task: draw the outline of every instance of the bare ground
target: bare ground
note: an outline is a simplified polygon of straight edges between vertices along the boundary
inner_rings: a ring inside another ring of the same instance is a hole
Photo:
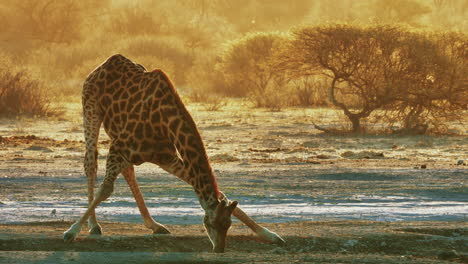
[[[142,225],[106,222],[102,224],[106,234],[102,237],[81,235],[75,242],[68,244],[61,239],[61,233],[72,223],[68,222],[47,222],[20,224],[0,225],[2,232],[0,239],[0,260],[4,263],[43,263],[85,263],[94,259],[93,263],[199,263],[207,261],[214,263],[300,263],[308,262],[329,263],[443,263],[452,261],[459,262],[467,261],[466,248],[467,224],[458,222],[420,222],[416,223],[400,222],[338,221],[324,221],[320,222],[297,222],[273,224],[266,224],[267,227],[282,234],[287,243],[283,246],[274,245],[261,242],[247,229],[235,223],[230,231],[227,250],[224,254],[209,254],[210,243],[201,225],[169,226],[173,234],[153,236]]]

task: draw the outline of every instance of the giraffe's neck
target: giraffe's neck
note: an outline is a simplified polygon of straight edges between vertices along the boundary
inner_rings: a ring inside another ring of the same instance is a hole
[[[201,207],[207,212],[213,212],[219,203],[218,199],[216,198],[214,194],[210,195],[211,196],[207,199],[201,195],[199,195],[197,194]]]
[[[205,211],[211,208],[216,208],[219,202],[219,191],[217,181],[207,155],[200,135],[199,134],[194,124],[192,130],[190,144],[186,145],[181,144],[179,137],[175,139],[175,145],[178,150],[183,166],[182,178],[192,186],[199,199],[200,203]]]
[[[219,201],[219,192],[218,188],[217,181],[210,165],[207,157],[200,154],[204,153],[199,153],[199,158],[193,163],[188,166],[185,173],[188,182],[193,186],[194,190],[197,195],[201,205],[205,211],[213,209],[218,205]],[[204,147],[202,145],[200,149]]]
[[[165,106],[165,110],[176,107],[179,117],[175,120],[168,121],[169,135],[178,151],[178,154],[184,164],[180,167],[183,172],[180,173],[181,178],[192,185],[199,199],[201,205],[206,211],[216,207],[219,202],[219,194],[218,185],[213,171],[210,165],[208,157],[200,134],[194,121],[182,102],[177,92],[167,76],[161,71],[155,70],[161,75],[163,80],[167,82],[170,89],[168,97],[172,95],[174,99],[174,105]]]

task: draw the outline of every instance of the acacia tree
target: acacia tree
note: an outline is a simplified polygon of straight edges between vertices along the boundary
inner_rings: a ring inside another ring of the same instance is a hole
[[[287,56],[285,65],[292,70],[306,75],[320,73],[331,79],[328,91],[329,100],[334,105],[342,110],[352,124],[353,132],[361,132],[361,119],[368,117],[373,111],[388,105],[399,97],[401,93],[401,85],[405,80],[401,78],[402,74],[408,67],[399,54],[400,42],[403,32],[395,27],[384,26],[367,28],[343,25],[328,25],[330,26],[309,27],[301,29],[295,32],[295,37]]]
[[[467,38],[463,33],[429,34],[410,32],[397,27],[382,26],[374,27],[360,27],[344,25],[329,25],[325,26],[303,28],[295,32],[295,38],[283,61],[283,65],[297,76],[320,74],[329,78],[330,82],[328,93],[330,102],[342,110],[352,124],[353,132],[362,132],[360,121],[378,109],[385,110],[387,121],[398,122],[408,131],[419,128],[419,133],[424,133],[430,123],[435,127],[440,123],[441,119],[451,116],[459,110],[466,109],[467,93]],[[420,130],[421,125],[424,129]]]

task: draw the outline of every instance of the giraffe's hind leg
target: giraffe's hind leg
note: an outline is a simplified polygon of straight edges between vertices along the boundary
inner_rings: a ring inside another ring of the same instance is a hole
[[[88,189],[88,202],[90,206],[94,198],[94,187],[97,176],[97,169],[98,165],[97,162],[98,154],[97,145],[102,118],[100,116],[96,104],[91,100],[86,100],[84,96],[83,106],[84,118],[84,131],[86,146],[86,150],[84,162],[84,168],[87,179]],[[95,211],[92,210],[88,219],[89,231],[90,234],[102,235],[102,230],[96,219]]]
[[[106,175],[99,189],[95,198],[90,204],[88,208],[81,218],[68,229],[64,234],[64,239],[67,243],[73,241],[75,237],[79,234],[83,225],[89,218],[99,204],[110,196],[113,191],[114,185],[115,180],[122,170],[130,165],[120,156],[119,152],[115,150],[115,146],[111,145],[107,159],[106,166]]]
[[[145,202],[134,173],[134,167],[130,166],[123,170],[122,172],[130,188],[135,199],[146,227],[152,230],[154,234],[169,234],[170,232],[165,226],[155,221],[150,215]]]
[[[87,144],[87,150],[85,154],[85,161],[84,165],[87,178],[88,190],[88,202],[90,206],[94,198],[94,188],[96,179],[97,167],[97,156],[98,154],[95,142],[89,144],[93,146],[88,147],[88,143]],[[101,227],[98,223],[96,217],[95,210],[92,210],[88,219],[89,233],[92,234],[101,235],[102,231]]]
[[[84,163],[84,168],[87,179],[88,191],[88,201],[90,208],[94,198],[94,187],[97,176],[97,155],[98,157],[97,145],[102,118],[99,114],[99,112],[95,97],[96,87],[85,83],[83,90],[83,120],[86,149]],[[102,234],[101,228],[97,221],[94,208],[89,213],[87,217],[84,221],[89,220],[90,234]],[[77,235],[81,229],[81,225],[73,225],[64,235],[65,240],[69,240],[68,238],[72,237],[71,240]],[[75,236],[65,234],[69,234],[73,233]]]

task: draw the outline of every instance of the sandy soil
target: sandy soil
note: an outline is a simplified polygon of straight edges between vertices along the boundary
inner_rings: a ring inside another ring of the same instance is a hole
[[[63,243],[60,234],[71,222],[45,222],[16,225],[0,225],[2,232],[0,239],[0,262],[5,263],[23,263],[33,260],[37,263],[64,263],[72,260],[79,263],[85,263],[94,258],[101,259],[105,263],[110,263],[111,258],[114,263],[198,263],[206,261],[217,263],[302,263],[306,262],[341,263],[441,263],[452,261],[468,261],[467,256],[462,253],[466,248],[467,225],[459,222],[420,222],[416,223],[402,222],[336,221],[323,222],[296,222],[265,225],[269,228],[278,231],[288,243],[284,246],[280,246],[264,243],[252,236],[251,232],[239,224],[235,224],[230,231],[227,252],[219,255],[208,253],[210,243],[201,225],[169,226],[173,234],[153,236],[141,225],[105,222],[102,226],[106,233],[103,237],[81,235],[73,244]]]
[[[311,124],[311,118],[331,123],[334,117],[332,112],[313,110],[289,110],[281,112],[254,111],[236,106],[227,106],[220,112],[204,111],[203,105],[194,104],[189,106],[203,136],[221,188],[232,199],[237,199],[244,210],[257,220],[286,239],[287,244],[283,247],[259,242],[248,229],[235,222],[230,234],[227,253],[219,255],[209,253],[210,244],[201,224],[202,212],[190,187],[156,167],[146,164],[137,168],[137,176],[151,212],[157,220],[170,227],[173,235],[153,237],[143,226],[125,181],[118,178],[113,196],[97,209],[98,218],[104,221],[105,236],[89,237],[83,232],[73,244],[64,244],[60,236],[84,210],[86,203],[86,184],[82,169],[84,148],[78,107],[72,105],[68,110],[69,116],[64,119],[50,120],[0,120],[0,263],[132,263],[276,263],[435,263],[467,261],[466,215],[468,211],[466,187],[468,148],[466,136],[329,136],[320,134]],[[103,132],[100,142],[99,178],[102,177],[108,141]],[[457,130],[467,132],[462,125]]]

